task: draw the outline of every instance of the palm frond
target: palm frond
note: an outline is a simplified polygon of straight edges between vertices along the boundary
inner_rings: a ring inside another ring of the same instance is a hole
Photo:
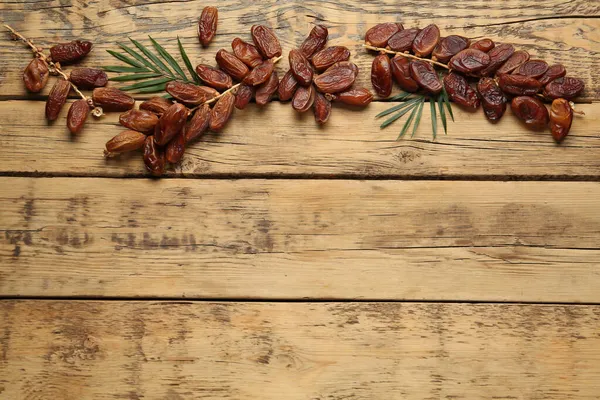
[[[201,84],[201,81],[195,70],[192,65],[190,60],[181,42],[179,37],[177,37],[178,45],[181,56],[189,72],[196,84]]]
[[[183,71],[179,66],[175,60],[163,47],[150,36],[148,36],[154,47],[161,56],[171,67],[182,79],[187,80],[187,78]]]
[[[425,98],[424,96],[421,100],[420,104],[419,102],[419,107],[417,112],[415,122],[413,126],[413,130],[411,136],[413,138],[419,125],[421,120],[423,109],[424,104],[425,100]]]
[[[443,96],[442,95],[438,95],[437,100],[440,116],[444,130],[445,134],[447,134],[447,123],[446,116],[444,108],[443,100]]]
[[[430,103],[431,119],[433,135],[434,140],[436,139],[437,135],[437,123],[436,106],[436,102],[434,98],[430,96]]]
[[[407,113],[411,111],[414,107],[418,106],[418,103],[414,103],[408,104],[404,109],[385,121],[384,121],[380,127],[382,129],[388,126],[403,116]]]

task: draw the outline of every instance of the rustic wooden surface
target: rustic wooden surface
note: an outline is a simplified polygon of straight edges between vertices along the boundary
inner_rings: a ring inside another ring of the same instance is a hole
[[[396,21],[419,28],[435,21],[444,33],[509,42],[549,62],[561,62],[587,85],[576,107],[587,115],[577,118],[564,145],[556,146],[548,133],[530,132],[508,114],[497,126],[487,123],[482,114],[455,110],[457,121],[449,124],[449,134],[431,140],[428,109],[415,139],[396,141],[399,125],[380,131],[373,116],[392,104],[376,101],[362,112],[336,106],[328,126],[319,129],[310,114],[297,116],[288,104],[274,103],[262,110],[252,106],[237,115],[222,134],[208,135],[189,149],[182,164],[162,180],[148,180],[138,153],[106,161],[102,156],[103,143],[120,131],[116,113],[88,123],[82,135],[73,139],[65,128],[66,107],[57,123],[48,125],[42,116],[47,91],[32,96],[24,90],[20,76],[31,55],[21,44],[0,39],[0,389],[0,399],[295,399],[597,399],[600,393],[600,101],[600,2],[587,0],[415,2],[379,1],[219,1],[220,23],[215,42],[205,51],[198,45],[194,24],[204,3],[197,1],[51,1],[0,0],[0,18],[42,46],[83,37],[96,45],[82,65],[97,66],[119,63],[105,52],[130,37],[144,41],[150,34],[173,52],[179,35],[194,63],[214,63],[214,53],[237,36],[248,39],[251,24],[271,25],[281,40],[285,53],[299,44],[315,22],[329,27],[330,43],[348,46],[361,70],[359,85],[368,86],[371,56],[360,46],[365,30],[377,22]],[[277,67],[282,73],[288,67],[285,59]]]

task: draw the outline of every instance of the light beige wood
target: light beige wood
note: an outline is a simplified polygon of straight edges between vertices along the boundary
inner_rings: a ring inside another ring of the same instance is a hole
[[[200,61],[214,63],[214,55],[219,48],[229,48],[232,39],[237,35],[249,40],[249,27],[254,24],[266,24],[274,28],[283,45],[285,53],[299,45],[315,23],[323,23],[330,30],[330,44],[348,46],[352,51],[354,60],[361,69],[359,84],[370,86],[369,71],[373,56],[360,47],[367,29],[377,23],[384,21],[402,22],[407,26],[423,27],[430,23],[439,25],[443,35],[458,34],[474,38],[489,37],[496,41],[513,43],[516,47],[529,51],[534,58],[541,58],[551,63],[560,62],[566,66],[570,74],[584,79],[588,88],[581,100],[600,99],[600,73],[599,56],[600,8],[596,2],[587,0],[562,1],[558,0],[542,1],[462,2],[442,3],[432,1],[400,4],[393,0],[370,2],[357,0],[338,2],[306,1],[222,1],[218,3],[220,18],[218,36],[206,51],[200,48],[196,34],[196,22],[204,3],[188,2],[124,3],[105,0],[95,2],[73,1],[62,6],[58,3],[42,6],[35,2],[0,2],[3,20],[21,31],[37,43],[48,47],[57,42],[83,38],[91,40],[96,44],[92,54],[82,65],[103,66],[119,63],[104,51],[117,48],[116,42],[125,42],[129,36],[142,40],[149,34],[161,41],[169,51],[177,53],[176,37],[181,36],[194,64]],[[0,67],[0,97],[9,98],[27,96],[21,81],[22,70],[26,65],[31,54],[19,45],[2,39],[0,46],[3,61]]]
[[[111,399],[323,399],[561,399],[596,399],[600,390],[600,306],[590,306],[361,303],[250,303],[17,301],[2,301],[0,305],[0,396],[9,399],[60,399],[64,400]]]
[[[404,299],[599,302],[600,216],[597,211],[600,183],[520,182],[285,180],[135,180],[84,178],[0,178],[0,208],[3,213],[0,240],[0,294],[19,296],[138,296],[210,298],[311,299]]]
[[[315,124],[312,114],[298,115],[289,104],[273,103],[263,110],[253,106],[243,111],[236,111],[230,123],[222,133],[208,135],[190,146],[181,164],[168,173],[172,176],[252,176],[275,175],[357,177],[480,177],[490,179],[522,177],[537,177],[595,179],[600,175],[600,103],[576,105],[586,116],[576,117],[569,137],[558,147],[548,132],[532,132],[522,125],[510,112],[496,125],[489,123],[481,112],[472,114],[455,107],[456,123],[449,122],[449,134],[444,136],[439,120],[439,137],[432,142],[430,115],[427,106],[415,139],[406,138],[396,142],[402,122],[381,131],[374,115],[392,105],[375,102],[364,112],[336,107],[326,129],[321,129]],[[16,173],[91,176],[147,176],[140,152],[109,160],[104,159],[102,152],[107,141],[123,129],[118,123],[118,113],[109,114],[97,121],[90,118],[83,132],[77,137],[72,137],[65,126],[66,108],[57,122],[49,126],[44,117],[44,104],[39,101],[0,101],[0,122],[2,133],[0,137],[0,173],[11,174]]]

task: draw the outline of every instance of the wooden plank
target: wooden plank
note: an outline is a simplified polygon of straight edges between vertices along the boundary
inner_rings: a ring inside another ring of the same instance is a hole
[[[600,216],[597,211],[600,183],[522,182],[282,180],[135,180],[76,178],[5,178],[0,178],[1,235],[0,240],[0,294],[15,296],[132,296],[208,298],[310,299],[401,299],[572,302],[599,302]]]
[[[425,108],[423,121],[414,139],[395,140],[402,126],[398,124],[381,131],[373,116],[392,104],[374,103],[364,112],[336,107],[326,129],[318,128],[311,114],[299,115],[287,104],[273,103],[265,111],[253,106],[243,111],[236,111],[233,119],[221,134],[211,134],[189,147],[181,164],[169,172],[170,176],[181,177],[270,175],[411,178],[434,177],[503,179],[519,177],[534,178],[598,179],[600,175],[600,130],[600,103],[577,105],[578,109],[586,113],[585,117],[576,117],[570,135],[561,146],[557,146],[548,132],[531,132],[509,113],[496,125],[489,123],[481,112],[474,114],[456,108],[456,123],[449,122],[449,135],[440,134],[436,141],[432,141],[429,108]],[[91,118],[81,135],[72,138],[65,125],[66,109],[56,123],[49,126],[44,118],[44,104],[39,101],[0,101],[0,119],[2,127],[0,161],[0,174],[38,174],[88,176],[148,176],[139,152],[110,160],[104,159],[102,152],[107,141],[123,129],[118,123],[118,113],[111,113],[97,121]],[[272,122],[265,123],[266,114]]]
[[[600,389],[600,306],[358,303],[255,303],[4,301],[0,303],[0,395],[10,399],[177,399],[192,398],[215,399],[451,399],[596,399]]]
[[[195,23],[203,5],[196,2],[174,2],[156,1],[119,4],[107,0],[94,2],[70,2],[63,5],[56,1],[0,2],[4,22],[13,25],[36,42],[47,46],[59,41],[81,38],[92,40],[96,47],[84,64],[98,66],[114,64],[114,59],[106,53],[105,49],[117,49],[116,42],[125,40],[129,36],[143,40],[149,34],[161,41],[169,51],[177,52],[175,38],[180,35],[194,62],[214,62],[214,53],[221,47],[228,48],[233,37],[240,35],[248,39],[251,24],[267,24],[274,28],[286,52],[300,44],[314,23],[324,23],[330,30],[330,44],[348,46],[353,51],[353,59],[361,69],[359,84],[370,86],[368,73],[373,57],[361,47],[365,32],[370,26],[383,21],[397,21],[409,26],[423,27],[432,22],[438,24],[444,34],[459,34],[474,38],[489,37],[497,41],[509,42],[551,63],[560,62],[566,66],[570,74],[580,77],[586,82],[587,88],[582,100],[600,99],[600,77],[598,39],[600,28],[600,4],[587,0],[561,1],[509,0],[501,2],[457,2],[442,4],[433,1],[402,5],[392,0],[369,2],[357,0],[338,2],[306,1],[219,1],[220,17],[219,33],[209,49],[202,52],[198,44]],[[0,97],[10,98],[27,96],[21,81],[21,74],[29,57],[28,51],[16,44],[3,40],[0,44],[0,52],[3,62],[0,68]],[[280,68],[288,66],[285,60]]]

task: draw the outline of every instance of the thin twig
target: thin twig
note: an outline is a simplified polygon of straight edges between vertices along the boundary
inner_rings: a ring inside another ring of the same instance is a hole
[[[384,48],[380,48],[372,46],[373,45],[363,44],[363,48],[364,47],[370,50],[403,56],[404,57],[423,61],[439,66],[448,70],[451,69],[445,64],[429,59],[418,57],[414,55],[406,53],[401,52],[397,52]]]

